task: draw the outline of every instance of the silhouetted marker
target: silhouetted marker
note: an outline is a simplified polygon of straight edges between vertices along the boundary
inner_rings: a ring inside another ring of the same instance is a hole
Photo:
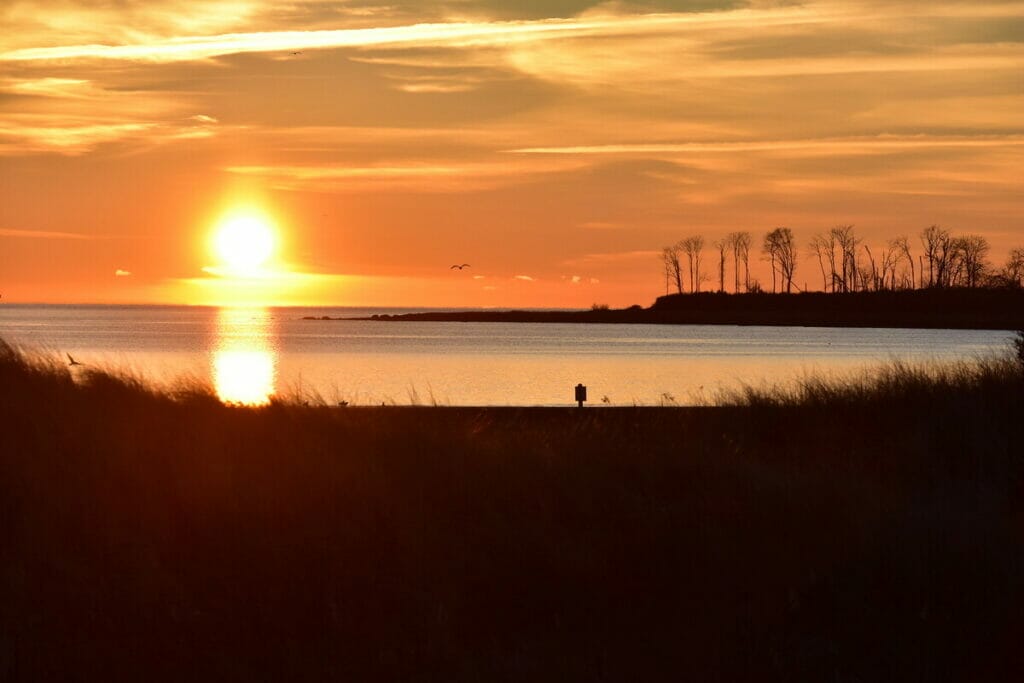
[[[83,365],[83,364],[75,360],[70,354],[66,353],[66,355],[69,360],[69,366]]]
[[[469,263],[464,263],[460,265],[458,265],[458,264],[450,266],[450,269],[457,269],[461,270],[465,268],[466,267],[471,267]]]
[[[575,388],[575,399],[578,403],[578,405],[581,409],[583,407],[583,403],[587,400],[587,387],[579,383]]]

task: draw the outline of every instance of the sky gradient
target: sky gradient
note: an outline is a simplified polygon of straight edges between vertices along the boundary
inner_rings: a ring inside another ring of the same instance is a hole
[[[648,304],[664,290],[659,248],[695,233],[707,239],[706,271],[715,271],[709,243],[736,229],[761,235],[777,226],[790,226],[803,249],[813,233],[852,223],[870,246],[933,225],[987,236],[996,263],[1024,240],[1024,1],[882,0],[588,2],[584,0],[317,1],[198,0],[10,0],[0,8],[0,292],[4,301],[209,303],[233,302],[456,306],[570,306]],[[219,277],[209,237],[219,219],[242,206],[271,218],[281,238],[275,278],[253,283]],[[821,288],[815,264],[802,260],[795,282]],[[768,267],[757,262],[754,273],[765,283]]]

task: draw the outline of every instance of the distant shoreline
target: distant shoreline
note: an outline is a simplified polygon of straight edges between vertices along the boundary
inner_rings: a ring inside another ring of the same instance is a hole
[[[571,311],[508,310],[500,311],[441,311],[351,318],[307,315],[306,320],[372,320],[394,322],[468,322],[555,323],[748,325],[820,327],[850,327],[1017,330],[1024,329],[1024,290],[998,289],[937,289],[928,290],[841,293],[752,294],[697,293],[659,297],[652,307],[634,306],[622,309]]]

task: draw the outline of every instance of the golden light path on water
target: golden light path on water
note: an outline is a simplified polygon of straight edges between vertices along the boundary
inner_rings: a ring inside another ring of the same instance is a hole
[[[231,404],[250,405],[267,405],[274,395],[277,376],[276,330],[269,310],[265,308],[220,308],[217,315],[215,348],[212,354],[212,373],[216,392],[221,401]]]

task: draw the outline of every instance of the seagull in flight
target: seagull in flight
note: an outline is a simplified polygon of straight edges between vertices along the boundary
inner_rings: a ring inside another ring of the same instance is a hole
[[[83,364],[77,361],[68,353],[66,353],[66,355],[69,360],[69,366],[83,365]]]
[[[302,54],[302,52],[300,51],[292,51],[294,52],[290,52],[290,55],[294,56]]]
[[[461,270],[467,267],[472,267],[467,263],[460,264],[462,265],[457,264],[450,266],[450,269],[457,269]]]

